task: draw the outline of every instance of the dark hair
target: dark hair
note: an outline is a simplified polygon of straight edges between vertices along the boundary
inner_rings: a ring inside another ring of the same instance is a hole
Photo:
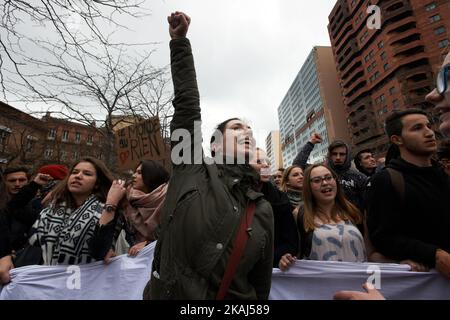
[[[275,171],[281,171],[283,174],[285,170],[286,169],[282,167],[280,168],[279,168]]]
[[[87,162],[92,164],[95,168],[97,177],[96,186],[93,193],[97,198],[100,202],[105,202],[108,193],[113,181],[113,177],[110,171],[102,161],[92,157],[86,157],[74,163],[70,169],[68,174],[65,179],[60,181],[52,193],[52,197],[51,201],[58,205],[65,201],[67,207],[75,208],[75,202],[72,196],[67,187],[68,181],[74,169],[79,163],[83,162]]]
[[[414,108],[404,110],[400,111],[394,111],[386,118],[385,123],[385,130],[387,135],[389,139],[394,135],[398,136],[402,136],[401,135],[403,128],[403,124],[401,120],[406,116],[408,115],[417,114],[428,116],[426,112],[420,109]]]
[[[210,145],[211,145],[215,142],[217,134],[218,135],[223,135],[224,132],[226,127],[227,123],[234,120],[240,120],[241,122],[241,119],[237,118],[232,118],[228,119],[219,124],[215,129],[213,134],[210,139]],[[215,151],[211,149],[211,153],[212,157],[215,157]]]
[[[450,138],[440,141],[442,142],[440,143],[436,154],[439,161],[440,160],[447,158],[445,159],[450,159]]]
[[[368,149],[363,149],[356,154],[354,158],[354,162],[356,167],[359,171],[363,170],[361,163],[361,155],[364,153],[369,153],[373,154],[372,150]]]
[[[304,207],[304,226],[306,232],[315,230],[316,225],[314,222],[314,217],[317,212],[318,203],[314,197],[312,191],[310,179],[312,170],[318,167],[324,167],[330,171],[336,182],[337,192],[331,218],[335,221],[339,218],[345,221],[350,220],[354,225],[362,223],[362,217],[359,209],[346,199],[344,192],[338,180],[337,175],[329,166],[322,164],[314,164],[307,168],[304,173],[303,193]]]
[[[143,181],[144,184],[147,189],[148,193],[150,193],[158,187],[163,184],[169,181],[170,176],[168,172],[159,162],[151,160],[144,160],[139,164],[143,166],[141,169]]]
[[[26,175],[28,179],[29,177],[29,170],[25,167],[8,167],[4,170],[3,174],[5,177],[9,174],[20,172],[24,172]]]
[[[340,147],[345,147],[347,151],[347,153],[349,152],[347,144],[344,141],[340,140],[335,140],[329,145],[328,149],[328,153],[331,154],[332,150],[333,150]]]
[[[0,210],[4,209],[8,200],[6,189],[6,187],[4,183],[3,175],[0,169],[0,206]],[[1,211],[0,214],[2,214]]]

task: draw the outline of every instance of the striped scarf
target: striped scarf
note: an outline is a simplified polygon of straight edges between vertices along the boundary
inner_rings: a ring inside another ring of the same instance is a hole
[[[32,227],[30,240],[30,244],[34,245],[39,244],[42,250],[44,265],[59,265],[83,264],[95,261],[90,255],[88,243],[93,237],[95,227],[102,213],[103,204],[92,194],[80,207],[72,211],[72,208],[66,208],[64,204],[57,207],[53,204],[42,211],[39,218]]]

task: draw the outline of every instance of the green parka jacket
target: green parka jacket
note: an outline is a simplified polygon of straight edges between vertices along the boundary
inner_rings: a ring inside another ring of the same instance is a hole
[[[161,229],[159,238],[156,246],[151,278],[144,291],[144,299],[215,299],[227,264],[242,216],[249,201],[256,201],[256,210],[251,227],[252,231],[234,277],[225,299],[267,299],[270,291],[273,253],[273,216],[270,204],[264,199],[262,194],[254,191],[253,187],[258,181],[259,175],[249,165],[222,165],[205,163],[201,149],[201,134],[194,142],[194,121],[201,121],[200,104],[193,58],[190,43],[187,38],[171,40],[171,64],[175,95],[173,103],[175,111],[171,126],[172,141],[181,128],[181,134],[188,132],[191,138],[191,148],[200,147],[200,152],[192,152],[192,156],[187,160],[198,164],[174,164],[171,178],[161,219]],[[197,129],[197,135],[202,131]]]

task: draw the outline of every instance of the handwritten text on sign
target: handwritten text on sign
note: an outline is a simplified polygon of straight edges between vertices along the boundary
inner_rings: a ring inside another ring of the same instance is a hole
[[[118,151],[119,165],[122,170],[135,169],[141,160],[163,160],[166,156],[166,150],[161,136],[159,119],[154,117],[137,124],[126,127],[118,131],[116,138]]]

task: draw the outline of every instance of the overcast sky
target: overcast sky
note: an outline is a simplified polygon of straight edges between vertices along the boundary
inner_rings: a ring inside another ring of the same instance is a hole
[[[265,138],[270,131],[278,128],[277,108],[314,45],[330,45],[327,29],[329,14],[337,0],[302,1],[297,0],[147,0],[145,5],[151,9],[151,15],[140,20],[127,20],[128,27],[133,30],[119,34],[134,42],[158,42],[157,51],[153,57],[153,64],[161,66],[169,64],[169,37],[166,17],[171,12],[178,10],[189,14],[192,20],[188,35],[193,48],[201,100],[204,136],[209,137],[214,126],[227,118],[238,116],[248,121],[253,128],[259,146],[265,148]]]

